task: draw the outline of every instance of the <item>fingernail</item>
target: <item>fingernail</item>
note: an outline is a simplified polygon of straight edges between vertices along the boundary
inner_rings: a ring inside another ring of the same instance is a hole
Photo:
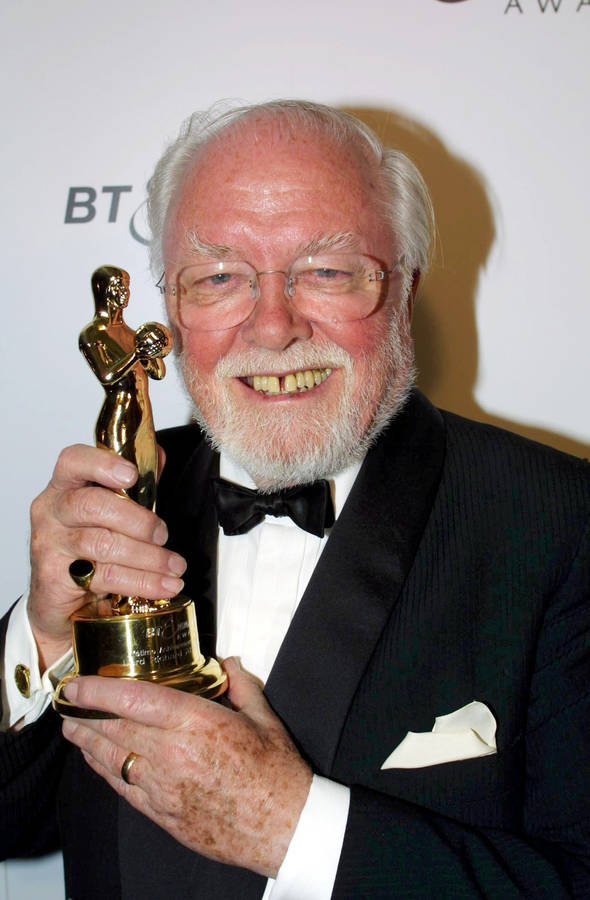
[[[137,475],[137,471],[134,465],[124,460],[120,459],[114,467],[113,472],[114,476],[121,482],[124,484],[132,484],[135,480]]]
[[[64,686],[63,692],[67,700],[73,702],[77,700],[78,694],[78,684],[76,680],[68,682],[68,684]]]
[[[168,564],[169,569],[173,574],[177,576],[181,576],[185,571],[187,566],[186,562],[182,556],[175,554],[169,557]]]
[[[153,541],[158,544],[162,545],[165,544],[168,538],[168,530],[166,524],[160,519],[154,530],[153,535]]]
[[[165,591],[170,593],[173,596],[180,592],[184,586],[184,583],[182,579],[164,576],[162,579],[162,585]]]

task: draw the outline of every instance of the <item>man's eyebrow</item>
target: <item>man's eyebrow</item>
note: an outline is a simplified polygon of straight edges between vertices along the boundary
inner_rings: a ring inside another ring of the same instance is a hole
[[[336,232],[327,234],[318,233],[305,243],[298,246],[294,254],[296,258],[304,256],[313,256],[330,251],[358,251],[360,242],[359,237],[351,232]],[[191,249],[202,255],[215,259],[223,259],[229,257],[244,258],[241,249],[208,242],[199,237],[196,229],[190,229],[186,236]]]
[[[190,229],[186,234],[187,241],[191,249],[201,254],[212,258],[221,259],[230,256],[240,255],[240,251],[229,247],[225,245],[220,245],[207,242],[199,237],[196,229]]]
[[[304,245],[300,245],[297,251],[297,256],[314,256],[327,251],[349,251],[353,250],[358,251],[360,242],[359,237],[351,232],[337,232],[329,234],[317,234],[308,242]]]

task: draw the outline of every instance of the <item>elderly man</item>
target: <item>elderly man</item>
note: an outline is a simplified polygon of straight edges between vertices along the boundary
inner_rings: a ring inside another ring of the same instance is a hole
[[[30,628],[39,660],[18,658],[31,669],[31,698],[21,699],[12,682],[13,653],[6,656],[7,727],[3,739],[5,847],[10,855],[41,851],[61,836],[69,898],[252,897],[285,898],[583,896],[589,895],[590,747],[587,730],[589,703],[589,465],[499,431],[438,412],[412,387],[413,363],[410,320],[419,277],[426,268],[432,223],[428,195],[418,171],[400,153],[385,150],[360,121],[311,103],[279,102],[193,119],[159,163],[150,185],[153,255],[198,423],[160,435],[167,458],[160,483],[158,516],[116,495],[137,478],[133,465],[105,451],[81,446],[66,449],[32,511],[32,571],[29,597],[11,612],[7,644],[27,653],[22,635]],[[68,659],[69,617],[86,599],[67,574],[70,563],[80,557],[96,560],[92,591],[156,598],[182,589],[196,598],[203,634],[217,627],[217,653],[226,659],[231,707],[158,686],[89,677],[74,681],[65,692],[78,705],[116,712],[118,720],[64,720],[45,708],[51,680]],[[262,491],[270,512],[230,518],[224,500],[228,482]],[[278,516],[292,487],[313,484],[318,503],[308,521]],[[120,771],[131,750],[137,756],[124,781]]]

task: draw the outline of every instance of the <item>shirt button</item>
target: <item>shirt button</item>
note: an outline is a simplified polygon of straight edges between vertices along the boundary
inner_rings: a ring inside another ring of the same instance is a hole
[[[17,664],[15,668],[14,677],[17,688],[23,697],[28,699],[30,696],[30,672],[28,667],[22,664]]]

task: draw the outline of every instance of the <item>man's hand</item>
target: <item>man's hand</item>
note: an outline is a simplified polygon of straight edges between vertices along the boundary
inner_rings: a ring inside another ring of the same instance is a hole
[[[62,655],[71,643],[70,615],[89,600],[88,594],[75,585],[69,574],[69,565],[77,558],[89,559],[97,564],[90,589],[97,594],[111,593],[155,599],[176,594],[182,589],[181,575],[187,565],[182,557],[162,547],[167,539],[167,527],[154,513],[115,492],[131,486],[137,480],[137,470],[131,463],[109,451],[76,444],[61,453],[49,484],[31,506],[31,583],[28,610],[30,623],[37,643],[42,671]]]
[[[242,671],[235,660],[226,660],[232,710],[202,698],[149,683],[97,677],[78,678],[64,689],[67,698],[78,706],[111,711],[122,717],[117,720],[63,720],[63,735],[82,749],[88,764],[124,798],[186,846],[216,860],[245,867],[263,875],[275,877],[287,849],[311,785],[312,773],[296,750],[285,729],[269,707],[256,680]],[[138,755],[129,773],[130,786],[121,779],[121,766],[131,750]]]

